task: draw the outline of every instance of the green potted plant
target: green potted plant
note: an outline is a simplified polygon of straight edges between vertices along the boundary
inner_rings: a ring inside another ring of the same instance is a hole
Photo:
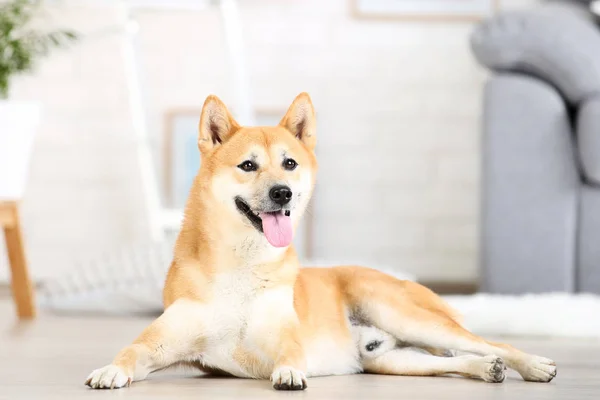
[[[14,101],[9,98],[11,79],[16,75],[29,72],[34,68],[38,59],[48,54],[51,49],[63,45],[76,39],[76,33],[68,31],[41,32],[31,27],[31,20],[38,15],[40,0],[0,0],[0,200],[16,200],[22,197],[34,138],[40,115],[40,107],[36,102]]]

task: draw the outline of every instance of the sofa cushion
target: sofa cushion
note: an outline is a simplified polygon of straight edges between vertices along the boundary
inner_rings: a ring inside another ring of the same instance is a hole
[[[585,99],[600,93],[600,31],[587,7],[582,4],[568,3],[568,4],[540,6],[530,11],[507,12],[484,22],[477,27],[470,39],[474,53],[480,63],[494,70],[523,72],[545,80],[556,87],[571,104],[577,105]]]
[[[583,173],[588,182],[596,185],[600,185],[600,96],[589,100],[582,104],[578,112],[577,125],[578,145]]]

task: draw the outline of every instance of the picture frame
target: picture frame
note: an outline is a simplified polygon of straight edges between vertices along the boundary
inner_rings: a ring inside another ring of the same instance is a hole
[[[494,14],[498,9],[500,0],[350,0],[352,12],[355,18],[364,19],[389,20],[409,20],[432,21],[452,21],[475,22]]]
[[[175,108],[167,111],[164,118],[164,152],[163,156],[164,188],[164,200],[168,208],[175,209],[182,209],[185,205],[193,181],[201,164],[201,158],[197,144],[198,126],[201,113],[201,109],[193,108]],[[311,209],[312,204],[310,204],[296,232],[294,244],[300,260],[310,260],[313,254],[313,221]],[[276,126],[285,114],[286,108],[281,109],[259,109],[255,111],[258,126]]]
[[[199,117],[201,110],[190,108],[179,108],[170,110],[165,115],[165,121],[163,165],[164,181],[164,201],[167,207],[173,209],[182,209],[185,205],[192,182],[200,166],[201,160],[197,142]]]

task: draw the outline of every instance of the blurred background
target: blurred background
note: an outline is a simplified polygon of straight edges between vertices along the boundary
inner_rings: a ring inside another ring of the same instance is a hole
[[[317,111],[319,176],[314,198],[294,241],[303,265],[363,264],[424,284],[437,292],[464,317],[464,326],[473,332],[557,361],[560,378],[543,388],[520,381],[515,371],[500,392],[494,387],[444,379],[424,384],[411,376],[394,387],[374,376],[318,380],[307,395],[331,397],[332,389],[356,399],[368,389],[370,398],[383,394],[416,398],[439,398],[440,391],[453,398],[485,397],[489,392],[510,398],[598,398],[600,345],[600,51],[600,0],[0,0],[0,398],[77,398],[85,396],[83,378],[137,336],[163,309],[161,292],[190,183],[202,161],[195,142],[202,103],[209,94],[219,95],[242,125],[275,125],[299,92],[309,92]],[[193,380],[159,377],[129,389],[148,398],[194,396],[219,396],[265,398],[266,382]]]
[[[18,200],[30,276],[37,285],[77,273],[89,260],[95,260],[96,275],[102,275],[102,262],[108,254],[156,241],[157,219],[166,218],[166,238],[176,233],[177,215],[199,161],[195,143],[196,125],[205,96],[214,92],[230,106],[241,124],[275,124],[298,92],[309,91],[317,109],[320,170],[315,198],[297,240],[302,259],[332,262],[355,260],[406,274],[445,292],[473,292],[498,269],[519,285],[487,283],[490,292],[576,291],[577,192],[574,182],[587,181],[586,177],[570,180],[558,197],[567,200],[571,209],[555,225],[542,222],[553,219],[555,202],[545,190],[519,197],[526,188],[544,180],[546,166],[556,165],[561,177],[571,168],[545,158],[531,164],[540,175],[522,175],[509,168],[530,157],[512,150],[531,146],[531,136],[510,136],[501,156],[489,149],[508,132],[544,132],[548,124],[563,124],[550,104],[550,113],[522,127],[509,125],[522,117],[523,107],[565,97],[562,108],[568,111],[581,102],[548,78],[548,68],[529,68],[522,46],[531,44],[529,17],[553,18],[548,2],[531,0],[467,1],[348,0],[138,1],[45,1],[30,23],[38,31],[66,29],[77,33],[77,38],[36,61],[32,71],[11,75],[8,101],[37,103],[40,117],[35,132],[25,190]],[[538,86],[558,87],[558,92],[541,95],[541,100],[509,91],[514,82],[497,83],[516,74],[528,78],[540,70]],[[555,269],[557,285],[537,288],[535,275],[544,271],[546,260],[534,261],[534,251],[562,264]],[[586,29],[593,18],[586,1],[563,1]],[[2,243],[0,247],[0,285],[8,286],[9,270]],[[533,211],[546,208],[549,216],[539,216],[540,225],[526,219]],[[503,95],[516,111],[496,111]],[[144,148],[151,153],[151,168],[142,162]],[[527,263],[537,264],[529,275],[520,268]],[[550,142],[548,151],[561,160],[557,147]],[[544,232],[566,232],[546,239]],[[511,217],[504,212],[511,209],[522,209]],[[486,194],[499,201],[485,204]],[[5,126],[0,125],[0,135],[10,134]],[[526,230],[538,226],[540,236]],[[513,176],[528,176],[516,183]],[[544,40],[545,33],[531,36]]]

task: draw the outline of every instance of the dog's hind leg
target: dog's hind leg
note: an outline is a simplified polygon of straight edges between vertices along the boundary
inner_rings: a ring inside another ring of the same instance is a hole
[[[467,355],[456,357],[437,357],[415,348],[398,348],[371,359],[364,359],[363,364],[364,372],[380,374],[415,376],[432,376],[450,374],[456,374],[473,378],[480,378],[487,382],[497,383],[505,381],[505,368],[503,360],[496,356],[487,356],[483,357],[472,355]]]
[[[509,368],[515,369],[526,381],[550,382],[556,374],[556,366],[552,360],[524,353],[509,345],[489,342],[473,334],[461,326],[455,313],[441,298],[428,289],[414,282],[397,280],[378,271],[358,268],[341,268],[339,272],[342,285],[347,296],[350,307],[354,309],[360,318],[393,335],[400,341],[419,347],[429,347],[455,350],[487,356],[494,355],[502,357]]]
[[[442,357],[454,357],[457,355],[454,350],[446,349],[442,349],[431,347],[422,347],[422,349],[435,356]]]
[[[187,300],[179,300],[173,304],[157,319],[148,327],[142,333],[132,344],[119,352],[111,364],[93,371],[84,383],[94,389],[109,388],[120,388],[128,385],[133,381],[143,380],[150,373],[184,361],[193,361],[191,357],[200,353],[203,347],[204,338],[201,334],[203,330],[203,307],[197,303]]]

